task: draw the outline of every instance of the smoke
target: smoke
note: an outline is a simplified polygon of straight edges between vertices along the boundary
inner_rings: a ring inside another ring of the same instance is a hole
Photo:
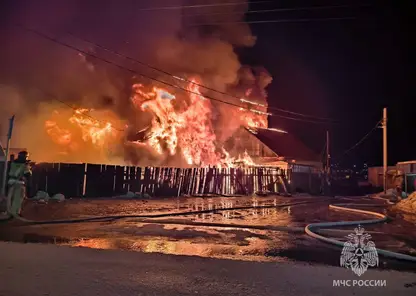
[[[244,23],[244,15],[249,5],[244,1],[236,5],[208,6],[220,2],[216,0],[152,0],[145,4],[140,1],[129,0],[119,1],[104,0],[99,3],[78,0],[17,1],[10,5],[6,25],[0,35],[6,46],[0,47],[0,119],[0,136],[5,135],[7,128],[5,119],[13,113],[17,116],[12,146],[29,149],[34,160],[109,162],[108,153],[104,154],[86,146],[72,153],[62,151],[45,132],[44,123],[57,110],[63,120],[73,111],[67,105],[96,109],[97,119],[111,118],[114,126],[127,131],[125,135],[119,135],[116,144],[106,148],[111,152],[113,161],[118,162],[121,158],[134,163],[163,164],[179,161],[175,158],[158,156],[145,147],[132,146],[124,141],[149,124],[150,120],[149,114],[135,110],[130,100],[132,84],[138,82],[149,85],[157,85],[173,90],[156,82],[131,73],[97,59],[49,41],[12,25],[17,23],[46,33],[63,42],[71,44],[87,52],[123,65],[149,77],[178,85],[178,81],[167,75],[115,56],[89,43],[74,37],[79,36],[154,66],[181,77],[199,77],[204,85],[239,97],[244,95],[248,89],[252,89],[255,99],[262,103],[266,102],[265,88],[271,81],[270,75],[263,69],[252,69],[241,64],[235,51],[236,47],[254,46],[255,40],[248,25]],[[225,141],[241,124],[236,108],[213,102],[212,120],[219,141]],[[239,103],[236,98],[201,89],[204,94],[229,102]],[[196,8],[144,10],[144,8],[174,6],[207,5]]]

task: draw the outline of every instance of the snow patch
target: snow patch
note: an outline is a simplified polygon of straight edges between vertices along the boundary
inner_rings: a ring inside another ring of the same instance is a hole
[[[416,192],[413,192],[412,194],[408,196],[408,198],[401,200],[398,204],[397,202],[396,208],[405,212],[412,213],[416,214]]]

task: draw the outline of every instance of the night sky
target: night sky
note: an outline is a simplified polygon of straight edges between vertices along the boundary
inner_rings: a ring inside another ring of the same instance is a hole
[[[320,151],[324,145],[326,128],[330,130],[333,157],[346,164],[367,162],[376,165],[382,165],[382,130],[378,129],[363,143],[342,158],[343,152],[360,140],[381,119],[383,107],[387,107],[389,120],[388,133],[389,163],[393,165],[398,161],[404,161],[416,158],[416,150],[410,143],[415,134],[414,95],[411,78],[415,77],[410,45],[410,11],[414,11],[414,7],[404,4],[412,1],[279,1],[279,4],[262,4],[252,5],[251,9],[269,9],[277,7],[301,7],[319,5],[351,5],[351,8],[330,9],[323,11],[314,11],[274,12],[248,17],[249,21],[276,19],[320,18],[353,16],[357,19],[339,21],[255,24],[250,25],[258,39],[254,49],[244,51],[244,58],[250,63],[265,65],[274,79],[268,89],[270,106],[317,116],[334,118],[341,123],[327,125],[298,122],[275,117],[268,121],[272,127],[284,127],[293,131],[315,150]],[[364,4],[371,6],[359,7]]]
[[[331,136],[331,148],[333,157],[347,164],[359,164],[365,161],[371,165],[382,165],[382,130],[378,129],[363,143],[347,155],[342,155],[344,151],[356,143],[381,119],[383,106],[388,108],[389,124],[389,163],[394,164],[399,161],[416,159],[416,150],[410,144],[415,133],[414,106],[414,94],[411,82],[415,76],[410,44],[410,13],[414,10],[409,1],[358,1],[354,0],[342,1],[278,1],[254,4],[251,0],[250,10],[260,10],[328,5],[348,5],[352,7],[321,10],[305,10],[249,14],[246,19],[250,21],[345,17],[356,17],[351,20],[294,22],[254,24],[250,25],[258,41],[253,48],[237,49],[243,64],[262,65],[268,70],[273,78],[273,82],[267,89],[269,97],[269,106],[322,117],[334,118],[338,123],[330,124],[319,124],[289,120],[277,117],[269,118],[269,127],[284,128],[296,135],[315,151],[321,152],[325,142],[325,131],[329,129]],[[2,27],[8,22],[7,12],[11,6],[3,5],[2,10]],[[271,112],[287,116],[295,116],[273,110]],[[121,3],[118,9],[123,10]],[[132,11],[126,11],[130,16]]]

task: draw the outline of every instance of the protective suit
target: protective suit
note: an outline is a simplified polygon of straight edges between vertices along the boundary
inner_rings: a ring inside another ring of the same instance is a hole
[[[8,193],[8,200],[7,208],[9,213],[14,216],[20,215],[22,204],[26,194],[26,186],[29,178],[31,177],[32,173],[28,158],[29,153],[23,151],[18,154],[17,159],[11,163],[9,175],[8,186],[9,186]]]

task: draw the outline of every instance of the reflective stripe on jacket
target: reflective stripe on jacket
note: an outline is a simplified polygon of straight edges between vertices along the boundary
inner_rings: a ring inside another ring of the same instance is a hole
[[[23,177],[27,175],[32,175],[32,173],[30,165],[26,163],[12,162],[10,167],[9,178],[11,179],[15,179],[19,180]]]

